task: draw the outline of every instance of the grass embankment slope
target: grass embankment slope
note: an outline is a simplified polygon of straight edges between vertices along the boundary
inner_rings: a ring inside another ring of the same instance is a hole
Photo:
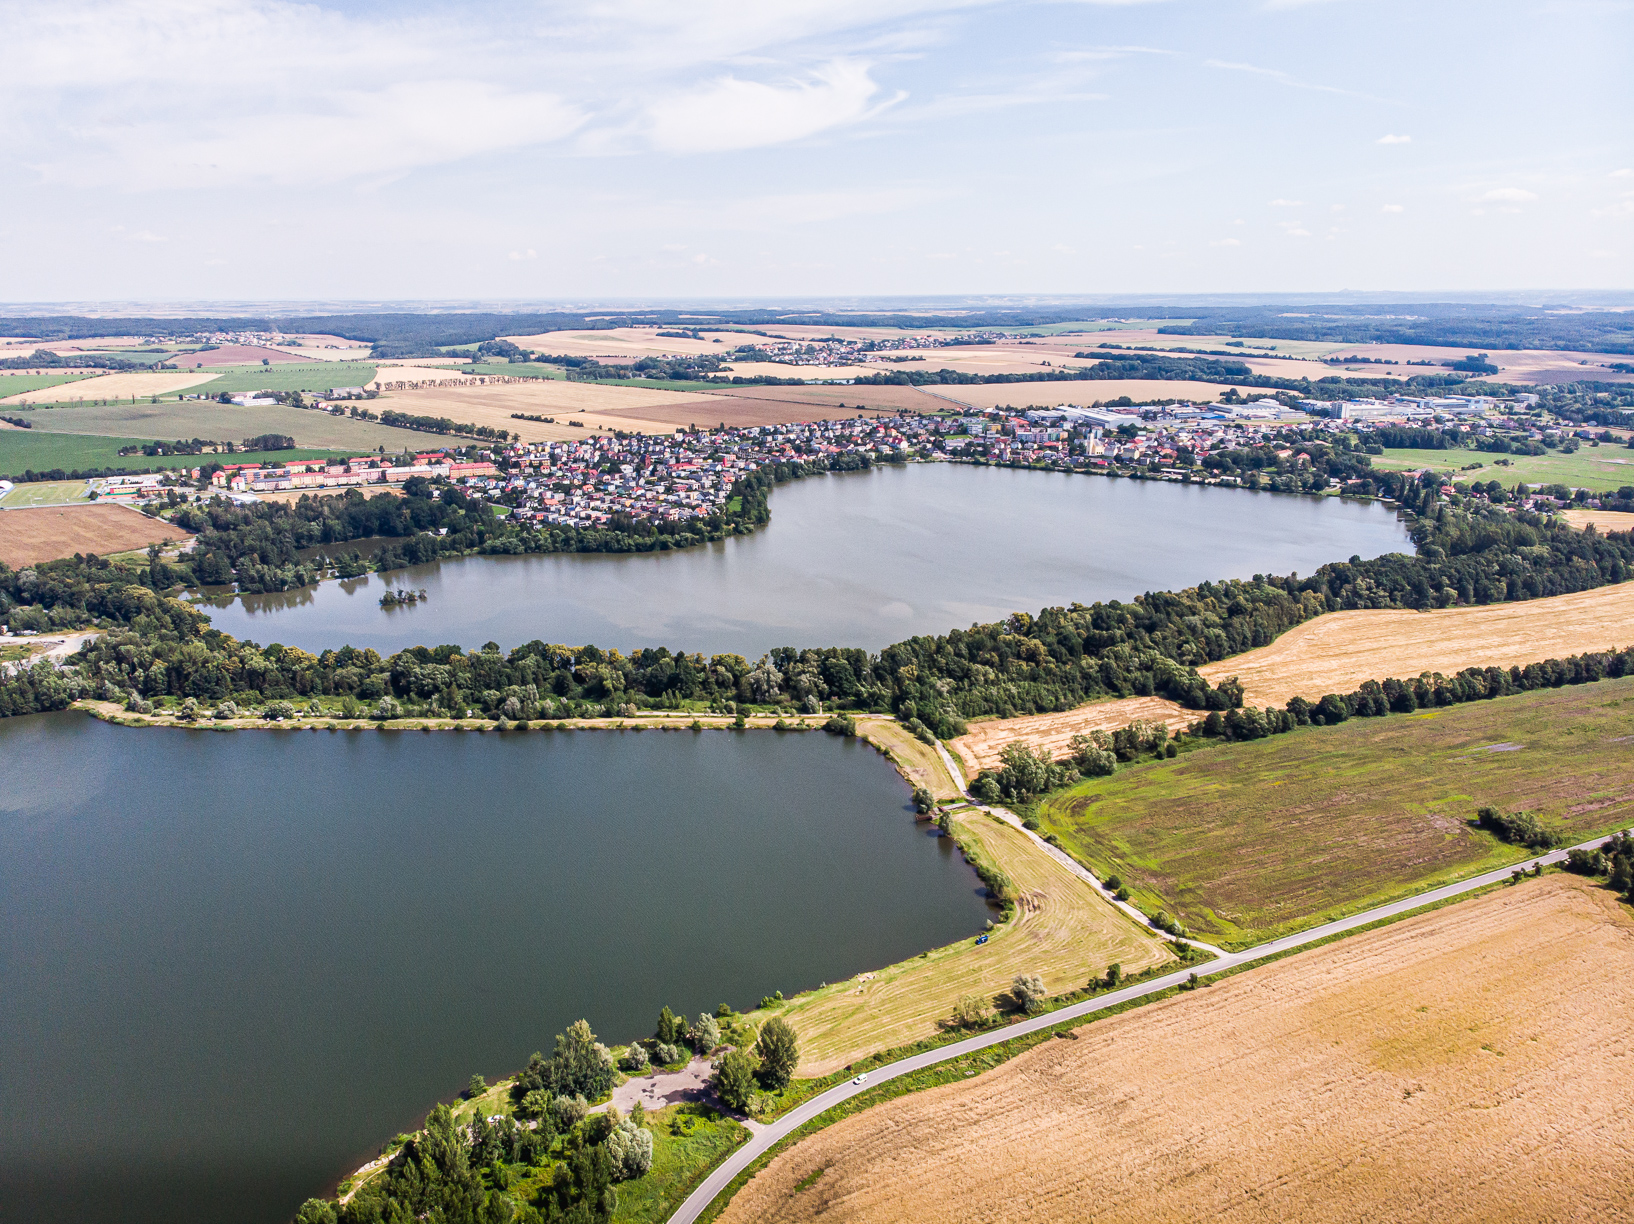
[[[887,1221],[933,1219],[1310,1221],[1378,1219],[1428,1221],[1631,1219],[1626,1191],[1630,1096],[1634,1089],[1626,1016],[1634,1005],[1634,915],[1609,892],[1574,877],[1551,875],[1359,935],[1076,1030],[1077,1041],[1048,1041],[986,1074],[884,1103],[816,1134],[779,1157],[736,1195],[722,1221]]]
[[[1316,702],[1323,694],[1350,692],[1367,680],[1408,679],[1427,671],[1450,675],[1470,666],[1514,666],[1634,644],[1634,585],[1634,581],[1560,596],[1525,601],[1422,612],[1380,609],[1329,613],[1288,630],[1270,644],[1198,669],[1213,684],[1235,675],[1243,681],[1249,706],[1282,705],[1295,694]],[[973,768],[997,768],[1002,747],[1016,741],[1048,749],[1055,757],[1065,757],[1070,736],[1096,729],[1115,729],[1138,719],[1167,722],[1178,729],[1202,716],[1161,698],[1124,698],[1092,703],[1069,711],[977,722],[950,746]]]
[[[1552,451],[1540,456],[1500,455],[1462,449],[1437,450],[1387,449],[1382,456],[1372,456],[1372,466],[1382,470],[1428,470],[1452,474],[1459,480],[1487,482],[1494,479],[1507,488],[1523,482],[1533,486],[1556,483],[1603,492],[1634,484],[1634,452],[1622,446],[1603,445],[1598,447],[1583,446],[1570,455]]]
[[[1119,874],[1143,910],[1172,912],[1198,937],[1227,946],[1246,946],[1524,858],[1529,853],[1466,824],[1481,806],[1533,811],[1572,841],[1630,822],[1634,798],[1634,677],[1439,709],[1304,729],[1266,740],[1214,746],[1164,762],[1126,767],[1110,778],[1085,781],[1038,804],[1037,819],[1069,852],[1101,874]]]
[[[976,994],[993,1006],[1019,973],[1040,973],[1051,996],[1076,990],[1117,962],[1131,975],[1174,958],[1164,943],[1152,933],[1135,925],[1015,828],[974,808],[953,815],[957,836],[1011,877],[1019,894],[1013,919],[994,928],[988,943],[977,947],[970,938],[872,973],[801,996],[781,1012],[800,1036],[802,1079],[827,1075],[872,1052],[907,1045],[939,1034],[961,995]]]

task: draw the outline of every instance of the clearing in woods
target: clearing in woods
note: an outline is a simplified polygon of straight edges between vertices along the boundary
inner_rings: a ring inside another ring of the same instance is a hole
[[[188,532],[160,520],[151,518],[130,507],[110,504],[9,510],[0,513],[0,561],[14,570],[34,563],[88,552],[103,556],[143,547],[154,542],[188,538]]]
[[[579,439],[600,429],[656,433],[672,433],[676,424],[653,414],[653,408],[679,409],[684,424],[689,405],[700,404],[693,412],[701,411],[707,396],[680,392],[530,378],[518,383],[439,387],[385,392],[369,406],[376,411],[387,409],[413,414],[440,416],[515,432],[530,441]],[[554,424],[512,419],[512,413],[557,417]],[[569,427],[567,420],[579,421],[582,427]],[[439,377],[434,371],[424,371],[426,378]]]
[[[1080,1028],[1071,1040],[1048,1041],[984,1074],[882,1103],[821,1131],[782,1154],[739,1191],[721,1217],[723,1222],[974,1220],[1207,1220],[1235,1224],[1377,1220],[1472,1224],[1495,1220],[1634,1220],[1627,1179],[1634,1068],[1627,1017],[1634,1004],[1634,915],[1607,890],[1570,875],[1550,875],[1339,941]]]
[[[1327,613],[1288,630],[1266,646],[1197,669],[1212,685],[1236,675],[1245,687],[1245,704],[1282,706],[1296,694],[1314,701],[1327,693],[1351,692],[1366,680],[1406,679],[1428,671],[1449,675],[1469,667],[1509,666],[1634,645],[1634,581],[1554,597],[1423,612],[1379,609]]]
[[[1051,995],[1076,990],[1117,962],[1129,975],[1173,959],[1163,940],[1133,923],[1016,828],[973,808],[953,815],[958,830],[1013,879],[1020,897],[1014,918],[994,929],[987,944],[976,946],[972,937],[872,973],[801,995],[781,1012],[800,1036],[801,1077],[823,1076],[875,1051],[904,1045],[937,1035],[962,995],[979,994],[991,1007],[1019,973],[1040,974]],[[955,853],[951,839],[942,844]]]
[[[1087,780],[1038,803],[1040,828],[1101,877],[1117,873],[1143,911],[1173,913],[1197,937],[1229,947],[1245,947],[1525,858],[1529,852],[1468,824],[1482,806],[1532,812],[1571,843],[1628,824],[1634,805],[1634,680],[1627,677],[1462,705],[1301,729],[1259,741],[1213,745],[1167,761],[1123,766],[1112,777]]]

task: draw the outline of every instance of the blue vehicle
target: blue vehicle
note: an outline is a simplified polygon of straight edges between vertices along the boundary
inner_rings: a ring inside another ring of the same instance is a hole
[[[984,933],[985,934],[980,935],[975,942],[977,946],[987,943],[990,935]]]

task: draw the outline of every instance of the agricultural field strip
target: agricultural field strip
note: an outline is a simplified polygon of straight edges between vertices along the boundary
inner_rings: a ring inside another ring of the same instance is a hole
[[[1263,958],[1274,956],[1486,887],[1505,882],[1516,870],[1563,862],[1571,849],[1595,849],[1605,840],[1601,837],[1513,864],[1241,951],[1229,954],[1194,970],[1189,967],[1141,984],[1102,995],[870,1071],[864,1085],[849,1081],[812,1098],[762,1130],[729,1156],[670,1217],[670,1224],[691,1224],[735,1177],[782,1139],[831,1108],[882,1083],[1057,1025],[1179,986],[1195,971],[1199,976],[1212,976]]]

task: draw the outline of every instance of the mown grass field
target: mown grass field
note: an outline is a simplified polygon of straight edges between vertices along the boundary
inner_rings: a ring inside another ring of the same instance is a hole
[[[45,375],[23,374],[8,374],[0,375],[0,399],[14,395],[26,394],[82,380],[93,375],[78,373],[66,373]]]
[[[32,482],[18,485],[0,497],[0,507],[13,508],[58,505],[87,500],[90,486],[85,480],[71,481]]]
[[[825,1075],[874,1052],[937,1036],[961,995],[978,994],[993,1008],[1018,973],[1041,974],[1051,996],[1080,988],[1115,962],[1131,975],[1173,959],[1163,940],[1135,925],[1016,828],[972,808],[954,816],[959,836],[1012,878],[1019,894],[1015,917],[993,929],[988,944],[975,946],[974,936],[885,968],[799,996],[780,1012],[800,1035],[802,1079]]]
[[[441,437],[323,412],[280,405],[245,407],[208,400],[140,399],[135,403],[14,408],[7,411],[33,422],[33,433],[84,434],[143,440],[207,439],[238,442],[245,438],[272,432],[291,436],[303,447],[372,451],[383,444],[389,452],[426,449]],[[386,405],[376,403],[370,406],[375,412]],[[6,437],[24,431],[4,430]]]
[[[1481,805],[1533,811],[1573,841],[1634,821],[1634,677],[1430,711],[1307,729],[1261,741],[1213,747],[1164,762],[1126,767],[1110,778],[1086,781],[1038,804],[1037,819],[1069,852],[1100,874],[1118,874],[1143,910],[1174,913],[1198,937],[1228,946],[1243,947],[1521,859],[1530,853],[1467,825]]]
[[[219,367],[220,377],[190,389],[192,393],[215,395],[225,392],[236,394],[261,390],[280,391],[322,392],[335,387],[363,386],[375,378],[377,366],[368,362],[315,362],[296,364],[286,363]]]
[[[141,472],[192,468],[211,461],[277,460],[287,462],[308,458],[349,457],[373,447],[339,450],[326,448],[289,450],[233,456],[222,455],[149,457],[139,454],[120,456],[120,448],[154,440],[152,435],[145,438],[116,437],[48,432],[37,428],[29,431],[13,430],[0,431],[0,475],[18,476],[26,471],[113,469]],[[428,444],[418,440],[434,436],[409,434],[421,448]],[[23,494],[21,486],[12,496]],[[6,505],[16,504],[8,497]]]
[[[1429,470],[1452,473],[1459,480],[1497,481],[1507,488],[1522,482],[1533,486],[1556,483],[1603,492],[1634,484],[1634,450],[1612,445],[1584,446],[1568,456],[1554,451],[1541,456],[1500,455],[1463,449],[1445,450],[1389,449],[1381,456],[1372,456],[1372,465],[1383,470]],[[1474,463],[1482,466],[1464,473],[1461,469]],[[1509,460],[1509,466],[1500,465],[1497,460]]]

